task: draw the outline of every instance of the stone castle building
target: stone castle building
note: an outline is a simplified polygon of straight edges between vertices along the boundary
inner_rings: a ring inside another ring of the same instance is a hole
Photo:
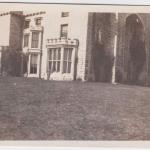
[[[75,80],[90,81],[127,83],[132,84],[149,85],[150,77],[150,63],[149,59],[150,45],[150,14],[134,13],[109,13],[95,12],[59,11],[55,12],[47,11],[42,11],[38,12],[26,14],[22,12],[16,12],[0,13],[0,22],[1,26],[0,31],[1,34],[0,39],[0,46],[1,50],[0,54],[8,48],[13,50],[14,49],[21,52],[21,61],[18,67],[20,66],[20,73],[27,77],[34,77],[53,80]]]

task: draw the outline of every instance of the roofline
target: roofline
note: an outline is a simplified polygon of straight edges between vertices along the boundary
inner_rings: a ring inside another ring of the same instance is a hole
[[[23,12],[23,11],[20,11],[21,12],[23,13],[21,14],[22,13],[18,13],[19,11],[17,13],[17,11],[7,11],[9,12],[0,13],[0,18],[1,16],[12,15],[20,16],[24,17],[28,17],[37,15],[46,14],[46,12],[45,11],[35,12],[37,13],[32,13],[24,15]]]
[[[18,11],[18,12],[16,11],[10,11],[8,12],[0,13],[0,17],[3,16],[10,15],[23,16],[24,16],[23,13],[24,12],[22,11]],[[20,12],[22,12],[22,13],[17,13]]]
[[[47,13],[45,11],[41,11],[39,12],[27,14],[24,16],[27,17],[38,15],[45,14]]]

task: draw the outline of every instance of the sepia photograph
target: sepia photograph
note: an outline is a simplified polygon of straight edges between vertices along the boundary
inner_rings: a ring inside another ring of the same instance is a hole
[[[7,140],[18,141],[16,140],[65,141],[129,141],[150,140],[150,6],[97,5],[63,4],[17,3],[0,3],[0,141]]]

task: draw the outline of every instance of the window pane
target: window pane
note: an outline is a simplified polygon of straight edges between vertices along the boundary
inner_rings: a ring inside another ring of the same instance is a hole
[[[49,71],[51,71],[52,67],[52,61],[49,61]]]
[[[68,56],[68,49],[66,47],[64,50],[64,60],[68,61],[67,60]]]
[[[67,61],[64,61],[63,68],[63,73],[67,73]]]
[[[35,74],[37,73],[37,61],[38,55],[37,54],[33,54],[31,55],[30,66],[30,73]]]
[[[51,72],[59,72],[60,71],[60,67],[61,53],[61,49],[59,48],[53,48],[49,49],[49,60],[48,58],[49,64],[49,68],[51,65]]]
[[[71,61],[72,55],[72,49],[68,49],[69,51],[69,53],[68,60]]]
[[[57,64],[57,72],[61,71],[60,70],[60,61],[58,61]]]
[[[61,51],[62,50],[58,49],[58,60],[62,59],[61,58]]]
[[[67,38],[68,26],[67,24],[63,24],[65,25],[61,25],[61,30],[60,37],[64,37]]]
[[[31,47],[34,48],[38,48],[39,38],[39,32],[32,32],[32,42]]]
[[[54,49],[53,54],[53,60],[56,60],[56,49]]]
[[[71,72],[71,68],[72,54],[72,50],[74,49],[70,48],[65,48],[64,51],[64,61],[63,72],[66,73],[70,73]]]
[[[25,28],[29,28],[30,24],[30,20],[26,20],[24,24],[24,28],[27,29]]]
[[[27,47],[28,46],[29,38],[29,34],[25,34],[27,35],[24,35],[24,47]]]
[[[33,69],[33,73],[36,74],[37,72],[37,65],[33,65],[32,67]]]
[[[37,25],[41,25],[41,19],[43,18],[36,18],[35,21],[36,26]]]
[[[62,12],[61,17],[68,17],[69,16],[69,12]]]
[[[31,64],[37,64],[37,55],[36,54],[32,54],[31,57]]]
[[[52,60],[52,50],[50,48],[49,53],[49,60]]]
[[[56,62],[54,60],[53,65],[53,70],[51,71],[55,72],[56,70]]]
[[[71,62],[68,62],[68,71],[66,72],[70,73],[71,71]]]

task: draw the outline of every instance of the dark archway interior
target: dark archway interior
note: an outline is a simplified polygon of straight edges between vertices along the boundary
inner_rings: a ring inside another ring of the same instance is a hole
[[[127,70],[128,76],[128,81],[132,84],[138,84],[139,82],[139,78],[141,73],[143,69],[143,65],[145,64],[146,56],[145,48],[144,31],[143,25],[141,21],[138,16],[133,14],[134,15],[130,15],[126,20],[126,38],[129,51],[128,52],[128,66]]]
[[[93,54],[93,59],[94,57],[93,62],[93,64],[95,79],[96,82],[100,81],[104,81],[104,78],[102,72],[104,73],[104,66],[103,68],[104,64],[104,59],[105,53],[104,48],[104,44],[101,44],[97,42],[94,43]]]

